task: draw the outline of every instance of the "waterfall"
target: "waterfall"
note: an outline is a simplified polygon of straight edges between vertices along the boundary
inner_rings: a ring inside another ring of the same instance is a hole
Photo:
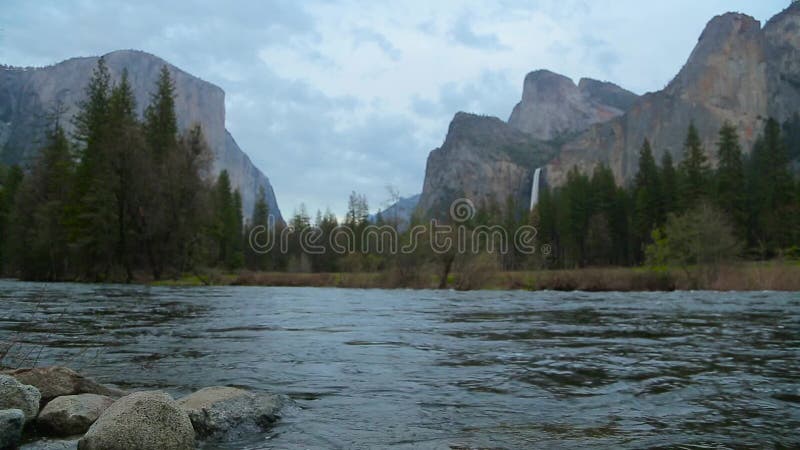
[[[533,180],[531,188],[531,194],[530,211],[534,208],[538,202],[539,189],[540,183],[540,178],[541,168],[537,168],[534,173]]]

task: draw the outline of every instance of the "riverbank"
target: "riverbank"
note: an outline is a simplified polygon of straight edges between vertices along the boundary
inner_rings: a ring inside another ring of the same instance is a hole
[[[617,267],[564,270],[504,271],[463,274],[454,273],[449,276],[446,288],[462,290],[492,290],[619,291],[627,292],[644,291],[701,290],[726,291],[800,291],[800,263],[773,261],[731,264],[714,267],[694,267],[687,270],[676,268],[664,268],[658,269]],[[298,287],[318,287],[400,289],[439,289],[440,280],[436,275],[405,277],[394,270],[380,272],[358,273],[308,273],[262,272],[217,273],[200,276],[194,275],[175,280],[168,280],[151,283],[156,285],[177,286],[216,285]]]

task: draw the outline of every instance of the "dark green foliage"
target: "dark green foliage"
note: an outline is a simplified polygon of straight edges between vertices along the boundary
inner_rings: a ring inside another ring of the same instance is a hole
[[[794,180],[790,171],[787,147],[782,138],[780,127],[776,120],[770,119],[765,124],[763,133],[756,142],[750,160],[748,171],[748,184],[750,209],[749,224],[750,245],[756,248],[763,258],[773,255],[780,250],[796,244],[796,223],[791,222],[797,208],[798,199],[795,198]]]
[[[787,254],[800,244],[800,179],[792,179],[786,142],[776,121],[770,119],[754,147],[749,163],[745,164],[735,128],[726,124],[720,131],[718,148],[719,168],[710,170],[695,128],[691,126],[687,136],[685,158],[676,172],[668,152],[657,167],[649,143],[645,142],[640,153],[639,170],[634,183],[626,190],[620,188],[612,195],[613,178],[607,168],[601,166],[595,170],[591,180],[574,170],[569,173],[567,183],[554,190],[542,190],[535,215],[543,242],[551,243],[557,250],[550,266],[563,267],[594,265],[641,263],[646,255],[652,264],[661,257],[663,264],[678,264],[677,254],[682,255],[681,265],[708,264],[707,255],[731,258],[742,248],[739,243],[747,240],[751,254],[768,257],[783,253]],[[668,243],[674,258],[666,261]],[[700,252],[704,255],[690,252],[693,245]],[[706,224],[691,222],[708,219]],[[683,242],[677,236],[689,236]]]
[[[32,171],[22,182],[15,197],[14,209],[10,219],[9,242],[9,257],[12,264],[19,269],[19,275],[25,279],[57,280],[64,276],[69,269],[67,222],[68,205],[70,200],[70,187],[74,168],[68,140],[61,126],[57,122],[48,134],[48,142],[42,150]]]
[[[158,159],[163,158],[175,147],[178,129],[174,102],[175,88],[167,67],[163,66],[159,75],[155,91],[152,95],[151,102],[145,112],[145,121],[144,125],[148,144],[153,155]]]
[[[5,269],[8,250],[11,240],[7,239],[10,235],[10,217],[14,209],[14,203],[16,195],[23,179],[23,173],[19,166],[13,166],[9,168],[0,165],[0,274]]]
[[[690,209],[702,199],[708,196],[710,192],[711,180],[711,172],[707,158],[697,130],[693,124],[689,127],[684,147],[684,156],[679,166],[679,202],[681,209],[686,210]]]
[[[147,108],[150,126],[147,131],[136,115],[136,106],[126,70],[117,84],[113,84],[104,62],[101,58],[86,89],[86,96],[75,119],[76,130],[74,147],[58,124],[59,110],[54,115],[54,124],[47,134],[47,144],[18,190],[19,171],[14,171],[4,177],[0,200],[0,224],[2,231],[4,271],[33,279],[75,279],[131,281],[136,271],[149,271],[155,279],[193,269],[197,262],[203,262],[210,220],[207,182],[210,154],[199,127],[179,136],[175,130],[174,101],[169,73],[164,70],[152,105]],[[242,249],[240,232],[235,252]]]
[[[716,174],[715,198],[718,205],[727,216],[731,218],[737,236],[741,239],[745,238],[745,233],[747,214],[745,179],[742,155],[736,128],[727,123],[719,131],[718,154],[719,163]]]
[[[639,167],[634,184],[633,196],[635,203],[635,210],[633,219],[635,232],[634,240],[638,243],[637,248],[637,259],[641,258],[643,247],[649,240],[651,230],[663,223],[664,219],[665,204],[663,192],[663,185],[649,141],[645,140],[640,152]]]

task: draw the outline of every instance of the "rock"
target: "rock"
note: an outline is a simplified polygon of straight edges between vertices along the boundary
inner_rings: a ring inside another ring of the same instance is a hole
[[[61,436],[69,436],[85,433],[98,418],[115,400],[110,397],[94,394],[81,394],[56,397],[42,409],[37,418],[37,424],[41,429],[49,434]]]
[[[423,189],[417,208],[427,216],[446,219],[454,200],[468,198],[478,208],[488,208],[495,205],[504,208],[510,200],[519,205],[529,205],[533,174],[536,168],[544,166],[554,155],[552,146],[544,143],[496,118],[459,112],[454,117],[450,124],[446,138],[441,147],[432,151],[428,158]]]
[[[19,409],[5,409],[0,411],[0,450],[13,449],[17,448],[20,442],[25,421],[25,415],[23,411]]]
[[[39,405],[41,398],[40,392],[33,386],[27,385],[8,375],[0,375],[0,409],[18,409],[22,411],[25,417],[26,422],[35,418],[39,411]]]
[[[118,398],[127,394],[126,392],[115,388],[104,386],[79,374],[73,370],[65,367],[54,366],[37,368],[18,369],[7,373],[21,382],[35,386],[41,393],[42,401],[46,402],[56,397],[89,393],[108,396],[114,398]]]
[[[66,439],[51,439],[45,438],[35,441],[26,443],[20,447],[20,450],[77,450],[78,446],[78,438]]]
[[[279,418],[279,411],[283,403],[282,397],[276,395],[261,393],[255,393],[232,387],[207,387],[178,400],[178,404],[186,411],[198,436],[205,438],[216,438],[238,434],[262,431],[267,428]]]
[[[583,131],[593,124],[605,122],[624,113],[636,100],[639,96],[611,83],[584,78],[576,86],[570,78],[545,70],[538,70],[528,74],[524,79],[522,99],[514,108],[508,121],[509,125],[529,134],[538,139],[547,140],[568,134]]]
[[[188,415],[168,394],[157,391],[146,391],[133,393],[119,399],[104,411],[79,441],[78,446],[79,450],[126,450],[130,449],[147,450],[176,450],[193,449],[195,444],[195,433]]]

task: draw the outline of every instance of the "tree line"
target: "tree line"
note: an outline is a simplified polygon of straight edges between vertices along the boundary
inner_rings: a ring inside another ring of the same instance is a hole
[[[774,118],[767,120],[749,155],[744,155],[736,128],[726,123],[719,131],[716,151],[717,165],[712,168],[695,127],[690,125],[686,135],[682,161],[676,165],[668,151],[657,163],[651,144],[645,140],[639,153],[638,172],[632,183],[623,187],[617,186],[610,168],[600,165],[590,174],[580,173],[576,168],[569,172],[565,185],[554,189],[543,189],[534,219],[539,226],[542,240],[553,242],[556,250],[550,264],[557,267],[580,267],[594,265],[639,265],[646,262],[653,264],[696,264],[704,262],[702,252],[710,253],[705,257],[720,259],[739,257],[751,259],[765,259],[781,256],[797,256],[800,243],[800,180],[795,175],[790,162],[800,154],[800,119],[796,116],[782,127]]]
[[[73,134],[67,136],[58,107],[51,115],[43,148],[28,168],[0,168],[0,270],[6,275],[36,280],[124,281],[171,278],[192,274],[203,277],[210,271],[345,272],[384,272],[396,278],[394,285],[428,285],[432,277],[438,285],[468,288],[493,271],[596,266],[689,265],[734,258],[763,259],[800,254],[800,182],[790,163],[800,158],[800,120],[797,116],[783,125],[770,118],[748,155],[743,152],[736,129],[727,123],[719,132],[714,168],[708,160],[695,126],[688,128],[681,161],[677,165],[668,151],[658,161],[648,140],[640,149],[637,175],[630,184],[619,186],[610,168],[600,165],[589,174],[572,169],[563,187],[541,189],[537,206],[532,212],[510,200],[502,205],[485,205],[458,225],[470,230],[484,230],[479,239],[483,245],[495,239],[491,227],[500,226],[512,235],[523,226],[535,226],[540,251],[530,255],[510,245],[506,253],[439,251],[429,232],[414,232],[431,222],[416,214],[394,243],[397,248],[415,243],[413,252],[386,251],[391,244],[379,231],[363,240],[367,227],[398,226],[397,218],[370,216],[366,196],[352,192],[342,221],[331,210],[311,216],[302,204],[285,224],[272,221],[264,189],[259,190],[253,210],[243,211],[242,198],[226,171],[212,177],[212,156],[199,125],[180,133],[175,112],[175,88],[168,69],[163,67],[140,119],[126,71],[115,84],[103,60],[99,59],[75,118]],[[272,226],[273,247],[264,252],[253,239]]]
[[[129,281],[142,277],[157,279],[193,271],[200,267],[237,267],[243,263],[241,195],[231,187],[229,175],[223,171],[216,180],[210,180],[212,156],[199,125],[179,133],[175,109],[175,87],[167,66],[162,68],[143,117],[139,118],[127,70],[115,84],[102,57],[97,64],[73,122],[74,134],[65,132],[62,107],[55,108],[48,120],[45,144],[29,167],[24,170],[18,167],[0,169],[0,265],[4,274],[35,280]],[[263,190],[260,201],[265,204]]]

